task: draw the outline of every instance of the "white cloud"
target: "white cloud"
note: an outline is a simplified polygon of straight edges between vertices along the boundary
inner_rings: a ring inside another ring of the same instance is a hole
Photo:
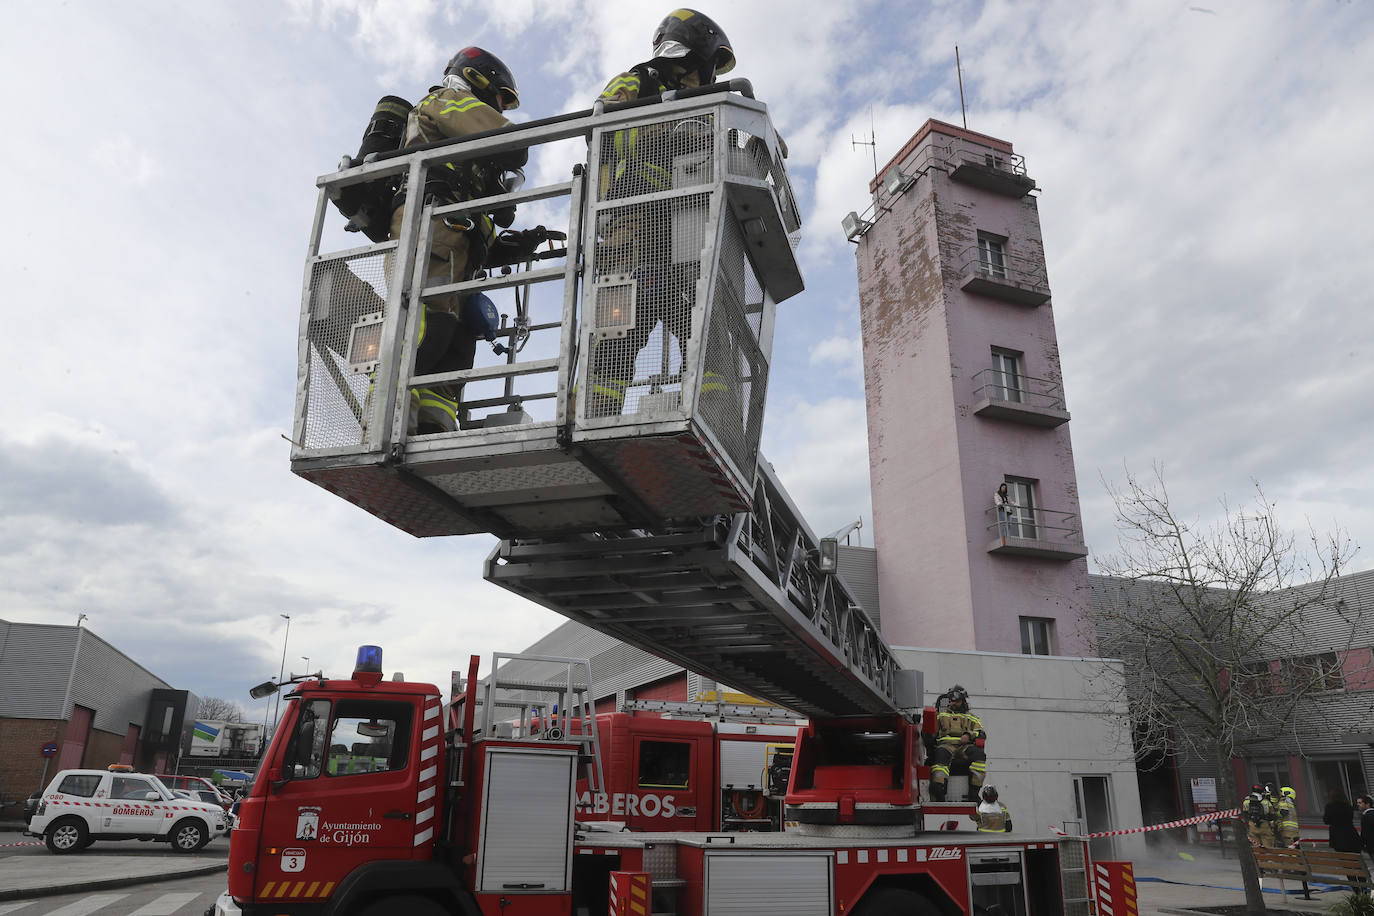
[[[857,337],[833,336],[818,341],[809,351],[809,365],[814,366],[829,367],[842,374],[863,376],[861,340]]]

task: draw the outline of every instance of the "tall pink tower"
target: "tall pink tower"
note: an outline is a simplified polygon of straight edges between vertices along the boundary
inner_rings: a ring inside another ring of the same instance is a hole
[[[873,181],[874,205],[863,218],[851,213],[844,227],[857,252],[879,597],[884,635],[893,644],[949,649],[1064,655],[1084,654],[1081,625],[1089,599],[1087,568],[1062,374],[1033,180],[1008,142],[930,119]],[[1001,518],[994,505],[998,485],[1006,482],[1013,507]]]

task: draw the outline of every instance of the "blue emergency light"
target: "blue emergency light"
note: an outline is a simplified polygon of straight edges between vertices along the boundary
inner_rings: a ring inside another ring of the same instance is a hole
[[[363,645],[358,649],[355,672],[374,672],[380,674],[382,670],[382,647],[374,645]]]

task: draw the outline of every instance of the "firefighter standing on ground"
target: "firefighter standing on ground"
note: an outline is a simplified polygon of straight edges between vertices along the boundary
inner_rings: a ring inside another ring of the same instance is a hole
[[[515,79],[501,59],[478,47],[467,47],[457,53],[448,63],[443,80],[408,115],[404,148],[510,126],[502,112],[518,107],[519,99]],[[480,268],[496,230],[489,214],[473,213],[434,221],[426,282],[432,284],[466,281]],[[461,294],[432,298],[424,307],[414,373],[425,374],[472,368],[477,336],[461,328]],[[528,151],[518,150],[482,161],[462,160],[431,166],[423,194],[441,205],[472,199],[480,194],[483,169],[516,169],[524,166]],[[412,408],[418,407],[418,433],[457,429],[457,388],[444,387],[440,389],[420,388],[412,389]],[[390,238],[398,238],[402,227],[404,197],[398,194],[390,225]]]
[[[1281,847],[1297,847],[1300,835],[1300,828],[1296,808],[1296,791],[1290,787],[1281,787],[1278,805],[1274,809],[1277,845]]]
[[[1242,804],[1242,815],[1246,823],[1248,835],[1252,845],[1258,847],[1273,847],[1275,840],[1271,808],[1262,786],[1254,784]]]
[[[981,800],[974,815],[970,815],[970,819],[976,824],[979,832],[1011,832],[1013,828],[1009,810],[999,800],[999,794],[995,787],[989,785],[983,787],[980,794]]]
[[[956,684],[946,695],[948,704],[937,714],[937,731],[931,771],[930,795],[933,801],[944,801],[947,793],[947,782],[952,770],[968,769],[969,789],[963,800],[977,802],[986,771],[986,755],[981,745],[987,736],[981,720],[969,710],[967,691]]]
[[[614,331],[624,336],[601,338],[593,343],[588,414],[595,417],[618,415],[622,410],[636,361],[659,321],[678,341],[679,358],[685,364],[699,262],[673,263],[671,232],[672,202],[656,201],[612,211],[600,228],[596,256],[599,274],[630,274],[635,282],[634,318],[628,329]],[[691,9],[677,9],[664,18],[652,37],[653,57],[612,78],[598,99],[612,104],[660,95],[664,92],[708,85],[736,64],[728,38],[712,19]],[[674,127],[654,125],[617,131],[604,138],[600,153],[600,183],[603,199],[628,198],[672,189],[674,159],[698,147],[710,151],[709,125],[681,123]],[[702,387],[703,394],[722,382],[708,372]]]

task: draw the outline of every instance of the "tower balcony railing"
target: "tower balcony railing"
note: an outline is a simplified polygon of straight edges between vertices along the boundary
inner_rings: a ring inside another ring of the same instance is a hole
[[[1042,260],[1010,255],[1002,251],[991,252],[981,246],[970,246],[959,254],[960,287],[967,292],[991,297],[1014,303],[1035,307],[1049,300],[1050,294],[1045,268]]]
[[[1009,373],[1004,370],[989,368],[974,375],[974,415],[1052,428],[1061,425],[1070,419],[1065,403],[1062,385],[1056,381]]]
[[[990,539],[987,549],[988,553],[1026,556],[1065,561],[1085,557],[1088,551],[1084,543],[1080,519],[1076,513],[1037,507],[1014,507],[1002,513],[995,505],[985,509],[986,529]]]
[[[967,140],[953,140],[950,144],[931,147],[935,160],[948,171],[953,179],[987,190],[1017,198],[1025,196],[1035,187],[1035,181],[1027,176],[1024,158],[1020,155],[996,149]]]

